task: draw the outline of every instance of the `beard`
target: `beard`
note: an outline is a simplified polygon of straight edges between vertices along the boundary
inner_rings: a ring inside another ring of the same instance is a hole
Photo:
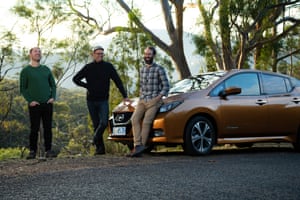
[[[144,57],[144,62],[149,65],[153,63],[153,57]]]

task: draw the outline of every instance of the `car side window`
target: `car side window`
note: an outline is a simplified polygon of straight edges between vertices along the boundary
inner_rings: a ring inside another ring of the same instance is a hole
[[[230,77],[226,80],[224,81],[214,88],[210,94],[212,96],[218,96],[220,92],[226,88],[233,87],[238,87],[242,89],[241,93],[237,95],[260,95],[260,89],[259,82],[258,78],[257,73],[242,73]]]
[[[245,95],[249,96],[260,95],[260,90],[259,81],[257,73],[241,73],[236,75],[235,75],[225,80],[225,88],[233,87],[237,87],[241,88],[241,93],[238,95],[241,96],[245,96]]]
[[[224,82],[221,83],[217,86],[211,91],[210,96],[218,96],[221,91],[224,90]]]
[[[263,73],[262,75],[263,89],[265,94],[275,94],[286,93],[290,91],[291,91],[292,87],[291,83],[287,78],[279,76],[272,75],[266,74]]]

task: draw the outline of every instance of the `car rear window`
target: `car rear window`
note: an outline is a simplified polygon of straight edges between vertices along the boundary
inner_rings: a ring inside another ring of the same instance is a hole
[[[263,89],[265,94],[275,94],[286,93],[292,90],[292,86],[291,83],[288,78],[279,76],[272,75],[266,74],[263,73],[262,76],[263,85]]]

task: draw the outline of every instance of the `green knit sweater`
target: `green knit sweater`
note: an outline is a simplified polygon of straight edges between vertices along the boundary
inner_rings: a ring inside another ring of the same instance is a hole
[[[54,98],[55,100],[56,94],[56,87],[54,78],[50,70],[47,66],[43,65],[41,65],[37,67],[33,67],[29,65],[22,69],[20,76],[20,91],[28,103],[33,102],[31,101],[36,101],[40,103],[46,103],[50,98]]]

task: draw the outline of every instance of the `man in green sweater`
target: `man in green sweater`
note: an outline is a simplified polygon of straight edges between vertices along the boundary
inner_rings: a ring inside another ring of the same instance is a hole
[[[53,103],[55,99],[56,93],[56,86],[54,78],[50,70],[47,66],[40,64],[41,56],[41,51],[39,47],[35,47],[30,49],[30,64],[23,68],[20,74],[20,91],[21,93],[28,103],[28,105],[31,128],[29,139],[29,144],[30,152],[27,159],[33,159],[36,157],[37,147],[37,143],[40,125],[41,119],[43,126],[46,157],[54,157],[55,155],[51,149],[52,147],[52,125],[53,107]]]

